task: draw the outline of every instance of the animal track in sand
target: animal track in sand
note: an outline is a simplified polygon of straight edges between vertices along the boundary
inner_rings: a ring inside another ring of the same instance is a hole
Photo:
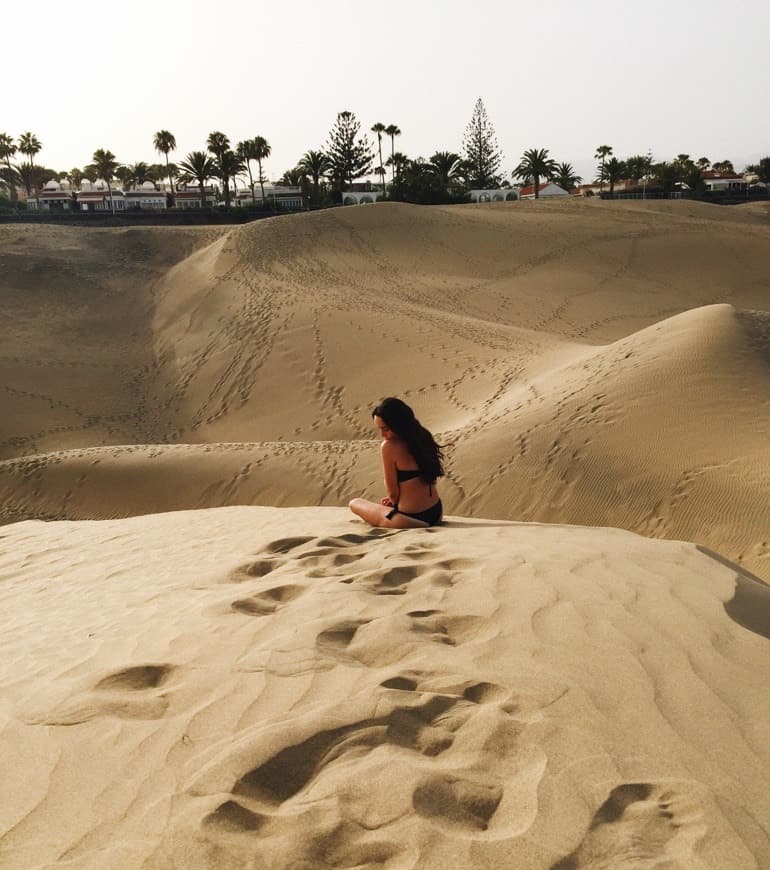
[[[237,600],[231,603],[231,609],[240,613],[255,616],[262,616],[274,613],[285,603],[297,598],[304,593],[305,588],[298,585],[286,585],[265,590],[251,597]]]
[[[666,857],[671,854],[667,845],[675,838],[680,838],[685,851],[694,859],[694,846],[706,828],[698,823],[702,813],[696,801],[665,784],[641,783],[624,783],[612,789],[607,798],[596,812],[582,841],[572,853],[551,866],[551,870],[581,870],[579,868],[624,866],[645,867],[666,863]]]

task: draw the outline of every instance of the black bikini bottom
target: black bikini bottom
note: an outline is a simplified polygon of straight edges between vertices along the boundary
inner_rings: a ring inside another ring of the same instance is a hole
[[[394,507],[386,516],[387,519],[391,519],[397,513],[426,523],[431,526],[438,524],[441,520],[443,511],[441,499],[437,503],[425,510],[417,513],[408,513],[399,509]]]

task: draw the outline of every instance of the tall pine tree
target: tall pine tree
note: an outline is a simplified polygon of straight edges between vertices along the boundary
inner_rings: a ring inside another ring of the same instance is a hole
[[[467,127],[463,139],[463,145],[468,173],[469,186],[476,189],[497,188],[501,182],[499,171],[503,153],[499,149],[494,129],[487,116],[483,102],[480,97],[476,102],[472,118]]]
[[[367,136],[359,136],[361,126],[353,112],[345,111],[338,113],[335,124],[330,132],[326,150],[331,166],[331,178],[334,189],[341,191],[346,184],[352,184],[354,179],[371,173],[374,156]]]

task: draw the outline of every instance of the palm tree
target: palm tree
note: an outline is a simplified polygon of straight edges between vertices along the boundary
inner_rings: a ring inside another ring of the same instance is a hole
[[[252,195],[252,204],[256,205],[254,182],[250,165],[250,161],[256,158],[256,148],[254,139],[249,139],[238,143],[236,147],[236,153],[238,157],[242,162],[248,172],[249,178],[249,184]]]
[[[128,167],[130,174],[130,179],[133,185],[138,187],[147,181],[154,181],[153,174],[150,166],[145,162],[136,162],[133,166]]]
[[[230,180],[233,180],[234,187],[236,187],[235,180],[238,175],[243,172],[245,168],[244,164],[234,151],[227,149],[215,158],[214,163],[215,163],[217,175],[222,179],[226,206],[229,207],[231,202],[230,191]]]
[[[210,133],[207,139],[207,150],[215,156],[215,162],[218,168],[217,175],[222,179],[226,205],[229,206],[230,202],[229,177],[222,174],[222,168],[221,163],[223,155],[230,149],[230,142],[228,137],[224,133],[217,131]]]
[[[631,181],[635,184],[641,179],[647,179],[650,175],[653,163],[652,156],[648,155],[637,154],[630,157],[625,161],[627,175]]]
[[[111,209],[114,215],[115,211],[114,199],[112,195],[111,182],[115,176],[115,172],[118,164],[114,154],[108,150],[102,149],[97,149],[94,153],[92,159],[94,168],[98,176],[106,182],[111,205]]]
[[[115,176],[122,185],[124,190],[128,190],[131,186],[133,182],[133,176],[131,168],[125,165],[121,165],[116,168],[115,172]]]
[[[271,147],[268,141],[263,136],[256,136],[254,140],[255,146],[255,155],[253,158],[257,160],[259,172],[259,180],[263,204],[265,199],[264,190],[264,177],[262,167],[262,161],[268,159],[271,153]]]
[[[513,171],[513,177],[521,179],[532,178],[534,186],[535,198],[539,198],[539,183],[541,177],[550,178],[556,170],[556,162],[548,156],[549,152],[547,149],[529,149],[524,152],[518,165]]]
[[[331,162],[326,154],[322,151],[309,150],[303,156],[298,163],[298,167],[308,176],[312,179],[313,189],[313,198],[315,203],[318,204],[320,197],[320,180],[331,169]]]
[[[79,189],[84,177],[83,171],[76,167],[69,171],[68,178],[73,189]]]
[[[712,169],[717,171],[724,172],[734,172],[734,166],[732,161],[728,160],[721,160],[723,161],[718,161],[712,164]]]
[[[301,188],[306,180],[306,175],[304,171],[301,167],[298,166],[294,168],[286,171],[281,177],[277,183],[283,185]]]
[[[165,155],[167,171],[172,195],[174,192],[173,178],[168,158],[169,152],[176,149],[176,141],[174,135],[170,132],[166,130],[160,130],[154,134],[153,144],[156,151]]]
[[[12,137],[5,133],[0,133],[0,160],[4,160],[6,165],[4,176],[9,187],[10,197],[12,203],[16,203],[18,199],[15,183],[15,171],[9,159],[16,154],[17,148]]]
[[[395,175],[397,167],[397,164],[395,160],[395,156],[394,143],[395,137],[401,135],[401,130],[395,124],[391,124],[386,127],[384,132],[391,138],[391,156],[390,165],[392,166],[393,180],[395,180]]]
[[[582,182],[582,178],[576,174],[571,163],[565,162],[555,164],[553,176],[553,181],[565,190],[569,192]]]
[[[371,129],[371,132],[376,133],[378,142],[379,162],[379,170],[377,173],[380,177],[383,187],[383,195],[385,192],[385,172],[383,167],[382,152],[382,135],[386,130],[386,126],[380,122],[376,122]]]
[[[0,189],[7,189],[12,202],[15,202],[14,196],[17,196],[16,189],[19,185],[23,183],[21,177],[17,168],[13,166],[0,165]]]
[[[34,156],[40,152],[42,145],[38,138],[32,133],[28,131],[20,135],[18,149],[22,153],[29,157],[29,163],[30,167],[34,167]],[[36,203],[39,209],[39,200],[37,195],[38,187],[39,186],[35,185],[36,197]]]
[[[199,187],[201,198],[201,208],[205,207],[205,184],[207,180],[216,175],[217,169],[216,165],[213,159],[204,152],[200,151],[193,151],[188,154],[185,160],[179,162],[179,168],[191,179],[197,180]]]
[[[602,162],[598,174],[601,181],[602,178],[606,158],[612,155],[613,151],[612,146],[604,145],[600,145],[596,150],[594,158]],[[603,187],[603,183],[600,183],[600,192]]]
[[[30,158],[30,164],[34,166],[34,156],[39,153],[42,148],[41,144],[37,137],[32,132],[24,132],[19,138],[19,143],[18,150]]]
[[[757,180],[765,184],[770,183],[770,156],[762,157],[757,164],[752,164],[746,167],[746,172],[757,175]]]
[[[447,190],[459,181],[462,159],[457,153],[445,151],[440,151],[433,154],[428,163],[428,168],[433,174],[439,187],[443,190]]]
[[[386,165],[390,165],[392,168],[393,178],[396,183],[399,179],[400,173],[409,162],[409,158],[404,154],[400,152],[394,152],[390,158],[386,161]]]
[[[601,181],[608,181],[610,184],[610,195],[614,194],[614,185],[627,174],[627,167],[625,162],[620,160],[613,156],[603,164],[600,177]]]

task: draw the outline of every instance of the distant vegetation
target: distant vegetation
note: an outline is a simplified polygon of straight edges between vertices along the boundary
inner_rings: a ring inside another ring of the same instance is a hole
[[[551,181],[570,192],[583,181],[569,162],[557,163],[546,148],[529,148],[522,154],[509,180],[500,171],[503,154],[498,147],[495,130],[479,97],[464,133],[462,154],[450,150],[436,151],[430,158],[410,157],[396,149],[395,141],[402,131],[394,124],[376,123],[364,133],[354,112],[339,112],[322,149],[307,149],[294,166],[283,173],[276,183],[299,187],[307,204],[318,207],[341,202],[341,194],[359,179],[375,175],[389,199],[417,203],[443,203],[468,201],[470,190],[533,185],[536,198],[543,184]],[[239,180],[243,189],[250,189],[253,199],[264,202],[265,164],[272,152],[267,138],[258,134],[233,146],[225,133],[216,130],[208,136],[204,149],[191,152],[175,163],[168,156],[178,148],[172,132],[159,130],[152,138],[153,147],[164,162],[121,163],[109,149],[96,149],[89,164],[62,172],[35,161],[43,145],[32,132],[23,132],[17,139],[0,132],[0,206],[16,206],[19,190],[24,190],[28,199],[34,199],[47,181],[66,181],[77,190],[85,179],[93,182],[101,178],[110,188],[116,180],[124,189],[138,188],[149,181],[158,188],[165,183],[171,198],[179,185],[199,187],[202,197],[205,186],[216,181],[222,188],[225,205],[229,206]],[[625,181],[625,188],[657,189],[667,193],[682,185],[698,194],[704,187],[703,173],[708,170],[734,171],[729,159],[713,163],[707,158],[680,154],[670,161],[655,161],[650,153],[618,159],[609,145],[600,145],[595,154],[599,192],[613,193],[618,182]],[[770,183],[770,157],[744,169],[765,184]]]

